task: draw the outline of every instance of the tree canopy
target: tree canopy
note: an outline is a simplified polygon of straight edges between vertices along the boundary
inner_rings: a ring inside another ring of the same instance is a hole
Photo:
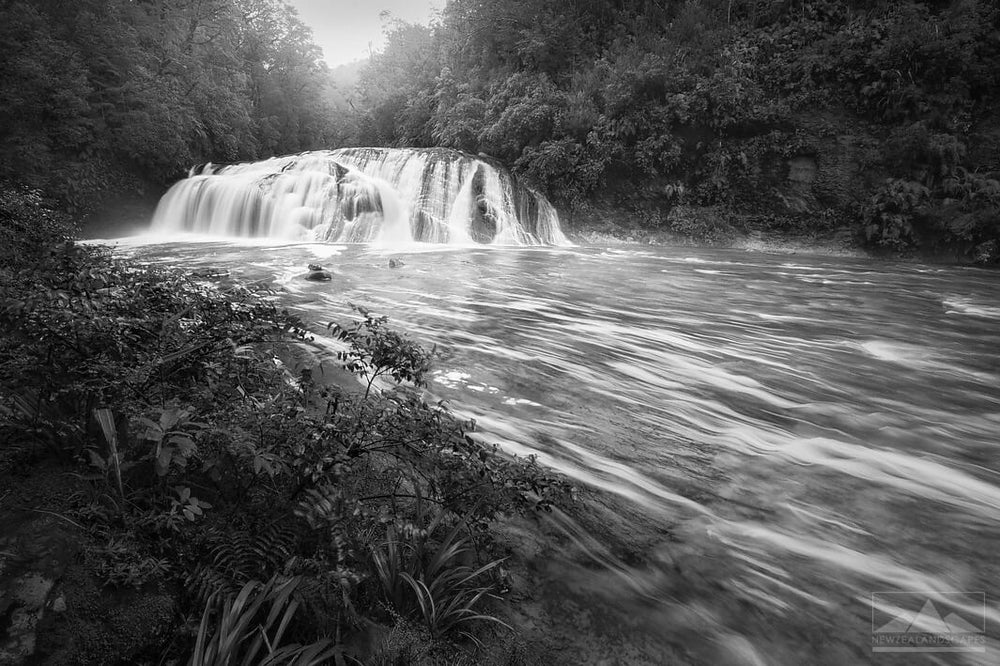
[[[244,160],[326,146],[335,141],[328,71],[308,29],[282,0],[30,0],[6,0],[1,5],[0,48],[8,57],[0,75],[0,179],[19,181],[45,190],[73,208],[87,207],[106,189],[168,182],[199,162]]]
[[[442,145],[497,157],[564,205],[582,209],[596,200],[647,203],[653,217],[680,204],[723,207],[735,211],[765,214],[787,210],[787,202],[764,186],[768,172],[782,173],[791,157],[818,155],[833,136],[865,145],[866,154],[851,157],[863,173],[862,185],[824,193],[810,212],[832,208],[864,221],[868,241],[887,246],[904,245],[933,230],[972,242],[998,237],[995,151],[971,149],[974,145],[1000,147],[992,133],[1000,78],[1000,8],[985,0],[858,2],[849,0],[516,0],[450,0],[440,21],[430,28],[398,24],[389,27],[387,48],[372,59],[361,80],[355,141],[394,145]],[[927,191],[916,204],[898,193]]]

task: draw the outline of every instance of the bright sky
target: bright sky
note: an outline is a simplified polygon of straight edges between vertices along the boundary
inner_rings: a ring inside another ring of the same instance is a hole
[[[445,0],[288,0],[289,4],[297,9],[301,20],[312,29],[315,43],[323,49],[327,63],[332,67],[369,56],[369,50],[379,50],[383,45],[381,12],[388,11],[395,18],[411,23],[428,24],[436,11],[443,8]]]

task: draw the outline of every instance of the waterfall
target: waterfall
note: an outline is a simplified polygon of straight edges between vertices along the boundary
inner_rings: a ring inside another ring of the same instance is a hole
[[[414,242],[512,245],[567,244],[555,208],[539,193],[519,185],[508,171],[486,160],[448,149],[349,148],[305,153],[219,167],[209,164],[193,169],[187,178],[175,184],[161,199],[153,219],[152,232],[164,234],[187,232],[221,236],[402,245]]]

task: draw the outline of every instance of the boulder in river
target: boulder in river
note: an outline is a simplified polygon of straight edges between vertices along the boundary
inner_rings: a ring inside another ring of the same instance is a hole
[[[228,270],[224,270],[212,267],[202,267],[204,268],[199,268],[192,271],[191,276],[198,279],[207,279],[229,277],[230,273]]]
[[[308,266],[309,272],[305,275],[305,279],[313,281],[329,281],[333,279],[333,274],[320,265],[314,264],[309,264]]]
[[[392,258],[389,261],[389,268],[399,268],[405,266],[404,262],[398,259]]]

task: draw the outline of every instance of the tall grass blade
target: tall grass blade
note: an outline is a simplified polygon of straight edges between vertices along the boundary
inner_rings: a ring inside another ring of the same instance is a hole
[[[98,423],[109,446],[111,465],[120,497],[124,500],[124,495],[121,471],[121,465],[118,447],[118,442],[117,431],[115,427],[113,415],[111,410],[107,408],[96,408],[93,412],[95,418]]]

